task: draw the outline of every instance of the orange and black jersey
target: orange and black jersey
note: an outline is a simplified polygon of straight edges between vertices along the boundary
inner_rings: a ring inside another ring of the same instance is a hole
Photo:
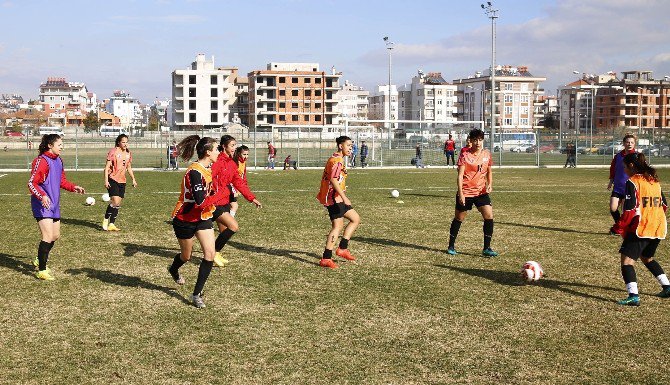
[[[179,199],[171,216],[185,222],[197,222],[203,220],[211,219],[215,208],[214,203],[222,197],[222,193],[218,191],[215,195],[210,195],[212,180],[211,170],[202,166],[199,162],[194,162],[189,167],[183,177]]]
[[[634,233],[638,238],[664,239],[667,234],[667,222],[666,218],[667,202],[665,197],[658,182],[647,180],[642,174],[636,174],[626,181],[625,192],[625,199],[623,205],[623,213],[621,217],[614,227],[614,231],[621,232],[624,238],[630,233]]]

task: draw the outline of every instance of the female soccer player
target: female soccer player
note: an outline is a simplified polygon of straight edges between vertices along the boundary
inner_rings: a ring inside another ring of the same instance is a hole
[[[667,222],[665,213],[667,209],[667,204],[655,169],[647,164],[645,157],[642,153],[633,152],[623,156],[624,170],[630,177],[625,184],[625,198],[623,204],[623,213],[613,228],[617,234],[621,234],[624,239],[619,251],[621,255],[621,271],[629,296],[617,303],[621,305],[638,306],[640,302],[634,265],[636,260],[640,258],[649,271],[654,275],[662,287],[659,297],[664,298],[670,298],[670,283],[661,266],[653,257],[661,239],[665,238],[667,234]]]
[[[50,251],[60,236],[60,188],[81,194],[85,194],[85,189],[66,180],[62,159],[60,157],[63,147],[62,138],[56,134],[48,134],[43,136],[39,147],[39,156],[34,159],[31,166],[31,173],[28,185],[31,195],[31,207],[41,233],[41,240],[38,247],[37,257],[32,262],[38,269],[36,277],[43,280],[53,280],[54,278],[47,266]]]
[[[108,191],[111,200],[106,210],[102,225],[103,230],[108,231],[119,231],[115,224],[115,221],[120,209],[122,201],[125,195],[126,179],[126,170],[131,177],[133,186],[137,188],[137,183],[131,166],[132,158],[128,145],[128,135],[121,134],[116,137],[115,147],[108,152],[104,175],[104,184]]]
[[[241,145],[236,148],[234,152],[232,157],[237,165],[238,175],[247,183],[247,178],[246,161],[249,155],[249,149],[246,145]],[[239,196],[239,192],[231,185],[229,185],[232,191],[230,198],[230,216],[235,217],[237,211],[239,206],[237,202],[237,196]]]
[[[636,142],[636,137],[631,133],[625,135],[622,142],[624,147],[622,151],[616,154],[612,160],[610,168],[610,173],[609,182],[607,188],[608,190],[612,189],[610,200],[610,213],[616,225],[620,217],[619,208],[620,203],[625,197],[626,180],[628,180],[628,176],[625,171],[623,159],[627,154],[636,152],[635,148]],[[617,235],[612,226],[609,231],[610,235]]]
[[[238,191],[249,201],[253,203],[256,207],[261,208],[262,204],[258,201],[248,187],[246,181],[239,174],[239,166],[234,160],[234,154],[236,146],[235,138],[229,135],[222,135],[218,149],[220,152],[216,161],[212,166],[212,175],[214,186],[217,192],[222,194],[218,200],[214,201],[216,208],[213,217],[216,221],[220,233],[216,239],[215,246],[216,252],[214,262],[217,266],[222,267],[229,261],[221,256],[220,252],[233,235],[239,230],[238,224],[231,212],[231,198],[234,192],[233,188]]]
[[[320,262],[320,266],[333,269],[339,267],[332,259],[332,251],[343,227],[344,231],[335,255],[350,261],[357,260],[350,252],[348,248],[348,243],[360,222],[360,218],[357,212],[353,209],[350,201],[345,194],[347,172],[344,157],[352,155],[352,140],[346,136],[341,136],[336,139],[337,150],[328,160],[325,166],[317,199],[324,205],[328,212],[332,226],[327,238],[323,256]],[[348,219],[349,223],[344,228],[344,218]]]
[[[194,306],[198,308],[204,308],[205,306],[202,296],[203,288],[212,268],[215,253],[214,246],[215,239],[212,224],[212,217],[215,209],[214,202],[221,198],[223,192],[219,191],[214,195],[210,195],[212,176],[210,167],[220,153],[216,145],[216,139],[207,137],[201,138],[197,135],[192,135],[183,139],[177,146],[179,156],[185,161],[189,161],[195,152],[199,159],[188,167],[182,181],[179,199],[172,214],[174,231],[180,245],[180,253],[175,256],[172,264],[168,269],[172,277],[177,284],[182,285],[186,282],[179,273],[179,268],[191,259],[194,236],[199,240],[204,256],[199,268],[198,278],[191,298]]]
[[[457,180],[458,192],[456,198],[455,214],[451,224],[449,244],[447,254],[456,255],[455,242],[461,225],[467,214],[474,204],[480,212],[484,220],[483,230],[484,234],[484,244],[482,255],[486,257],[494,257],[499,254],[490,248],[493,232],[493,212],[489,194],[492,190],[492,157],[489,151],[483,147],[484,139],[484,131],[475,128],[468,134],[468,140],[471,146],[469,150],[461,150],[458,161],[458,175]]]

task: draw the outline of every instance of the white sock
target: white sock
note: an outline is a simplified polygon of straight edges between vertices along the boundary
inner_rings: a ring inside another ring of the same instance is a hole
[[[631,283],[627,283],[626,286],[627,290],[630,295],[638,295],[638,289],[637,282],[629,282]]]
[[[230,213],[231,216],[234,217],[235,217],[236,211],[231,210]]]
[[[659,283],[663,286],[665,286],[670,285],[670,282],[666,274],[662,274],[656,277]]]

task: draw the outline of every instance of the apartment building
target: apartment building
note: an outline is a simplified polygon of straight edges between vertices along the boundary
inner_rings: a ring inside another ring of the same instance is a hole
[[[350,121],[355,120],[365,120],[368,116],[368,112],[369,100],[368,102],[369,91],[365,90],[361,87],[350,84],[347,80],[337,93],[337,105],[338,118],[336,124],[342,123],[345,119]]]
[[[236,102],[236,87],[233,80],[237,77],[237,67],[215,67],[213,56],[210,61],[206,59],[204,54],[197,54],[195,61],[186,69],[172,71],[172,102],[173,110],[171,123],[173,128],[180,129],[196,126],[202,126],[207,129],[219,127],[230,122],[233,116],[231,112]]]
[[[112,97],[109,98],[105,106],[105,110],[111,114],[119,118],[121,127],[128,129],[134,127],[141,126],[145,123],[144,112],[139,100],[122,90],[115,90]]]
[[[369,102],[368,113],[368,119],[373,120],[397,120],[399,117],[399,93],[396,85],[391,85],[389,90],[389,85],[378,85],[376,90],[368,97]],[[388,123],[383,125],[388,128]],[[389,104],[390,106],[390,112],[389,109]]]
[[[496,127],[503,130],[527,131],[538,127],[538,119],[534,117],[536,101],[545,93],[540,85],[547,78],[532,75],[526,66],[515,67],[506,65],[495,67],[495,115]],[[458,100],[457,105],[459,121],[484,121],[487,128],[491,125],[491,84],[490,69],[482,72],[477,72],[471,77],[453,80],[458,90]]]
[[[336,107],[338,102],[339,80],[341,73],[337,73],[334,69],[329,73],[320,70],[317,63],[273,63],[268,64],[265,70],[256,70],[248,73],[249,83],[249,125],[258,128],[271,130],[275,127],[288,126],[320,126],[333,125],[338,112]]]
[[[42,83],[39,88],[39,101],[42,106],[44,111],[48,113],[69,111],[73,111],[77,110],[84,115],[89,111],[94,111],[97,101],[94,93],[88,92],[85,84],[77,82],[68,82],[64,77],[49,77],[46,82]]]
[[[418,120],[440,122],[438,123],[425,123],[422,127],[431,128],[446,127],[448,124],[456,122],[457,106],[457,86],[449,83],[443,78],[441,72],[430,72],[426,74],[419,69],[417,76],[413,77],[411,84],[402,85],[398,91],[399,99],[399,120]],[[407,123],[400,123],[399,127],[405,129],[416,128],[417,124]]]
[[[234,79],[233,81],[235,88],[236,97],[233,103],[231,110],[232,117],[230,122],[236,123],[240,123],[246,126],[249,126],[249,78],[245,76],[239,76],[235,68]]]

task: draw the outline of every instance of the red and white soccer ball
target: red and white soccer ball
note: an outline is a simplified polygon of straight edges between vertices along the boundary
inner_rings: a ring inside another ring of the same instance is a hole
[[[523,266],[521,271],[523,279],[527,282],[535,282],[539,280],[544,276],[544,272],[541,266],[538,262],[532,261],[527,261]]]

